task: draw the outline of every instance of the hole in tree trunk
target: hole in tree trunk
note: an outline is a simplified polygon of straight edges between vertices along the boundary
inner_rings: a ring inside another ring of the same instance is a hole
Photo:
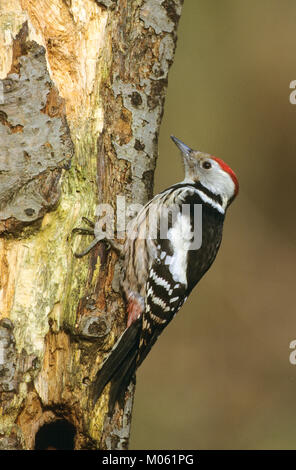
[[[35,441],[35,450],[74,450],[74,440],[76,432],[75,426],[68,421],[63,419],[58,419],[58,420],[42,425],[36,434]]]

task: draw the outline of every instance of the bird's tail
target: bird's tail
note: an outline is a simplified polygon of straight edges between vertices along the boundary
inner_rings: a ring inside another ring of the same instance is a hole
[[[115,345],[109,356],[98,373],[92,385],[92,393],[94,404],[98,400],[106,385],[111,381],[111,385],[109,397],[109,414],[111,415],[117,401],[123,407],[125,392],[135,373],[137,366],[137,362],[138,348],[141,329],[141,320],[138,319],[128,328],[124,332]]]

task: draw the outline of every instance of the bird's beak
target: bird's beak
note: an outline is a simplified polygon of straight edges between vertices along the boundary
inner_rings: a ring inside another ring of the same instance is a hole
[[[189,156],[191,154],[192,150],[190,147],[185,144],[180,140],[174,136],[171,136],[171,138],[175,144],[176,144],[179,149],[184,155]]]

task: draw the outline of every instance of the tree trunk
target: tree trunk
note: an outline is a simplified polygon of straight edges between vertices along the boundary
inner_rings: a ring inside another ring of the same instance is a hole
[[[119,287],[119,263],[116,255],[100,243],[85,257],[77,259],[73,253],[82,249],[93,239],[72,233],[73,228],[80,226],[84,216],[94,219],[97,203],[110,203],[116,210],[116,196],[125,196],[127,203],[144,203],[152,196],[153,176],[157,154],[158,133],[163,110],[168,71],[173,59],[182,0],[1,0],[0,7],[0,303],[0,449],[34,449],[37,430],[48,437],[48,447],[53,446],[45,430],[48,423],[63,423],[65,435],[70,422],[75,432],[74,449],[127,449],[134,391],[134,383],[129,386],[123,410],[117,407],[112,418],[107,417],[109,386],[95,405],[92,401],[91,384],[103,361],[126,325],[125,305]]]

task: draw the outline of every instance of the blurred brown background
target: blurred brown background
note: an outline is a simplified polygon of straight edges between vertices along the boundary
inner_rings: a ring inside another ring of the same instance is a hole
[[[138,372],[130,449],[264,449],[296,449],[296,367],[289,363],[289,343],[296,338],[295,279],[296,246],[295,241],[296,125],[296,105],[289,104],[290,82],[296,79],[295,43],[296,37],[296,0],[185,0],[179,30],[179,38],[175,61],[170,73],[169,86],[161,131],[155,192],[181,180],[183,176],[180,155],[168,135],[174,134],[190,146],[223,158],[237,173],[240,183],[240,194],[227,213],[222,246],[214,265],[191,295],[186,304],[163,334]]]

